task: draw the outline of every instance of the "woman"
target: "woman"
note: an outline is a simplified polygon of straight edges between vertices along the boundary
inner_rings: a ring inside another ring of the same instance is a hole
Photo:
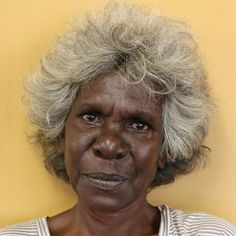
[[[224,220],[202,213],[185,213],[165,206],[153,207],[146,202],[146,195],[153,187],[172,182],[177,175],[189,173],[204,162],[208,149],[201,144],[207,134],[209,115],[212,105],[208,92],[205,72],[198,54],[194,37],[184,24],[163,16],[156,16],[135,6],[129,6],[122,4],[110,4],[100,16],[88,17],[86,21],[77,22],[72,29],[59,39],[54,52],[43,58],[39,70],[28,81],[25,101],[29,109],[30,120],[38,129],[35,139],[42,145],[47,169],[54,172],[57,176],[70,184],[78,196],[78,203],[71,209],[53,217],[44,217],[25,223],[5,228],[0,231],[0,235],[39,235],[43,236],[74,235],[86,236],[95,235],[129,236],[168,235],[236,235],[236,228]]]

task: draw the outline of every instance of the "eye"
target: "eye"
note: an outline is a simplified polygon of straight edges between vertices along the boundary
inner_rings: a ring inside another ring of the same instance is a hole
[[[90,113],[86,113],[81,116],[81,118],[85,121],[89,123],[96,123],[100,122],[100,118],[98,114],[93,112],[88,112]]]
[[[146,131],[150,129],[149,125],[144,122],[140,120],[133,120],[130,125],[131,128],[138,131]]]

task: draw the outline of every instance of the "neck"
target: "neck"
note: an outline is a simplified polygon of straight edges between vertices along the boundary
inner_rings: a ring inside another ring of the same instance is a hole
[[[124,235],[122,236],[129,235],[137,235],[137,231],[139,235],[149,235],[144,233],[149,233],[154,231],[153,226],[155,225],[154,221],[158,222],[157,218],[158,212],[155,208],[151,206],[145,201],[141,208],[140,205],[134,203],[130,206],[117,212],[113,213],[104,212],[88,211],[88,209],[84,209],[83,206],[79,205],[76,206],[75,209],[78,221],[82,223],[92,235]],[[143,234],[139,233],[143,231]]]
[[[81,203],[77,205],[70,210],[57,216],[56,215],[58,224],[54,224],[54,228],[58,232],[53,231],[53,227],[50,227],[50,222],[52,223],[54,217],[49,219],[49,228],[53,235],[67,235],[92,236],[96,235],[101,236],[111,236],[109,235],[118,236],[127,236],[142,235],[149,236],[154,234],[156,235],[159,229],[160,217],[158,210],[150,205],[145,201],[140,206],[140,202],[136,202],[129,206],[119,211],[115,212],[100,212],[93,209],[89,209]],[[59,225],[59,218],[61,223]]]

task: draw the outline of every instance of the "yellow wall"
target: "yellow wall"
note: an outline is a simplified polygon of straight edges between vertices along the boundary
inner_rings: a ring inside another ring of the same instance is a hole
[[[0,7],[0,226],[26,220],[35,217],[43,215],[51,215],[61,211],[73,205],[75,201],[75,196],[68,186],[50,175],[44,170],[40,156],[41,152],[39,148],[29,144],[26,137],[29,127],[26,122],[25,111],[21,99],[23,92],[23,78],[30,72],[34,70],[42,54],[51,47],[53,41],[65,28],[66,24],[72,16],[83,14],[88,9],[101,7],[103,0],[88,0],[84,1],[74,0],[39,0],[0,0]],[[236,98],[236,28],[235,24],[236,0],[221,1],[205,0],[142,0],[129,2],[140,2],[154,8],[158,8],[163,12],[187,21],[199,37],[201,44],[201,51],[209,72],[209,78],[212,92],[219,106],[213,119],[209,137],[206,142],[212,149],[211,160],[207,167],[203,170],[177,180],[174,184],[156,189],[149,196],[150,201],[155,204],[165,203],[173,207],[185,210],[202,210],[223,217],[236,224],[236,111],[234,102]]]

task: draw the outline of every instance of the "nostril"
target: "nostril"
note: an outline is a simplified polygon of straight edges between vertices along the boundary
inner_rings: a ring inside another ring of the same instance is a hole
[[[124,156],[120,153],[118,153],[117,158],[118,159],[122,159],[123,157]]]
[[[125,157],[126,155],[127,157],[128,149],[127,151],[126,147],[121,147],[118,151],[117,149],[116,157],[117,159],[121,159]]]
[[[94,150],[94,154],[99,157],[103,156],[102,155],[101,151],[99,149],[95,148]]]

